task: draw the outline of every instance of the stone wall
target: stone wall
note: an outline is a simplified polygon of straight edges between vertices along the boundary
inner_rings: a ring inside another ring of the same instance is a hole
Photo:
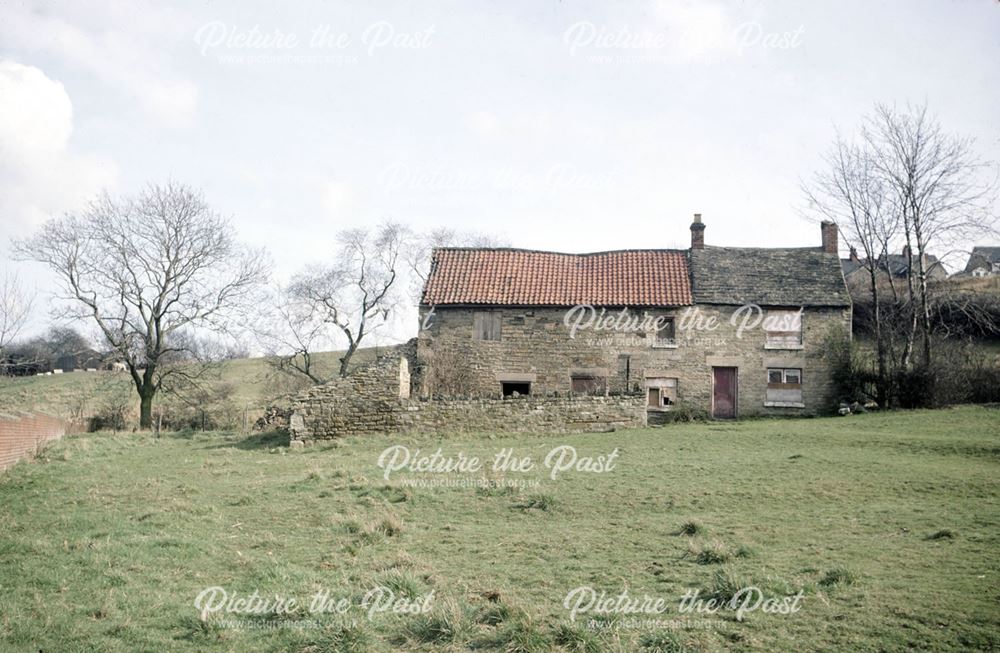
[[[597,432],[619,428],[642,427],[646,422],[644,397],[640,395],[610,396],[521,396],[505,398],[425,399],[409,399],[409,357],[399,352],[385,355],[372,363],[356,370],[350,377],[307,390],[293,400],[289,429],[292,442],[303,442],[347,436],[377,433],[536,432]]]
[[[701,306],[663,311],[674,317],[677,327],[677,347],[656,347],[653,333],[580,330],[572,338],[564,320],[566,308],[502,308],[501,337],[497,342],[473,339],[473,307],[436,307],[429,319],[427,306],[422,308],[420,321],[430,326],[420,332],[415,360],[422,373],[415,378],[414,393],[422,397],[444,394],[434,383],[443,369],[462,374],[466,395],[499,396],[502,380],[530,380],[533,394],[570,393],[572,376],[590,374],[606,378],[609,393],[643,392],[649,377],[677,378],[678,401],[708,412],[712,398],[712,366],[737,367],[739,415],[772,414],[798,415],[830,412],[836,409],[831,366],[824,353],[828,336],[850,334],[850,308],[806,308],[801,349],[767,349],[765,332],[758,327],[739,333],[731,319],[736,306]],[[767,406],[767,367],[802,368],[802,407]],[[703,320],[715,319],[717,329],[683,329],[683,313],[696,309]]]
[[[619,396],[522,396],[499,399],[464,399],[410,400],[403,402],[398,423],[400,432],[425,433],[473,432],[487,433],[502,432],[574,433],[587,432],[599,432],[622,428],[639,428],[647,425],[644,397],[640,395]]]

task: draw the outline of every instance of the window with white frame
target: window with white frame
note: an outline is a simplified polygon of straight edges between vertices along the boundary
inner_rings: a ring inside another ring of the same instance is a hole
[[[800,349],[802,345],[802,310],[778,310],[768,309],[763,320],[763,326],[766,338],[764,347],[775,349]]]
[[[787,368],[769,367],[767,371],[767,384],[765,405],[783,407],[803,407],[802,382],[802,368]]]

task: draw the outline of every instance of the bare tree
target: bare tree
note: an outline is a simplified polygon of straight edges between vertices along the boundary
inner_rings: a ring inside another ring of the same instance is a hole
[[[17,275],[5,272],[0,278],[0,357],[2,357],[5,347],[19,335],[28,321],[33,305],[33,298],[24,288]]]
[[[187,349],[182,332],[200,329],[225,330],[268,273],[262,252],[248,250],[235,241],[230,223],[210,209],[200,193],[184,185],[151,185],[135,197],[116,199],[104,193],[82,213],[48,221],[33,238],[15,242],[15,251],[23,258],[43,262],[59,276],[65,298],[75,310],[71,316],[93,320],[110,349],[126,364],[140,399],[140,428],[149,429],[152,424],[152,403],[158,391],[186,375],[180,366],[167,364]]]
[[[866,271],[872,307],[871,326],[876,339],[877,369],[876,399],[880,406],[886,406],[890,391],[889,350],[889,335],[884,327],[881,311],[880,273],[888,254],[890,243],[899,232],[899,221],[892,209],[888,186],[884,184],[870,152],[864,147],[848,143],[838,136],[834,146],[824,159],[826,167],[815,175],[813,182],[803,187],[810,209],[824,219],[835,223],[844,240],[854,253],[860,251],[863,255],[858,262]]]
[[[895,210],[902,222],[907,254],[907,281],[911,304],[911,323],[905,358],[909,362],[908,352],[912,348],[913,334],[919,324],[924,365],[931,365],[931,307],[928,290],[928,251],[931,246],[947,247],[956,243],[964,244],[995,230],[995,216],[991,213],[996,197],[996,177],[989,179],[986,174],[992,166],[975,155],[973,139],[946,133],[936,119],[929,115],[925,104],[902,111],[883,105],[877,105],[873,116],[866,121],[863,132],[868,149],[884,183],[889,189]]]
[[[393,223],[385,223],[374,229],[353,229],[338,234],[339,250],[335,264],[330,266],[313,268],[295,277],[289,288],[290,296],[310,307],[312,316],[331,326],[346,338],[348,347],[340,360],[339,376],[344,377],[348,375],[350,360],[364,339],[387,322],[389,315],[401,305],[397,286],[401,275],[401,254],[408,245],[411,237],[410,232],[403,226]]]
[[[301,378],[313,384],[322,384],[330,379],[317,367],[316,354],[329,348],[332,344],[330,325],[325,319],[325,311],[317,311],[311,302],[294,296],[287,288],[277,288],[267,304],[272,308],[255,329],[256,336],[268,355],[268,364],[275,372]]]

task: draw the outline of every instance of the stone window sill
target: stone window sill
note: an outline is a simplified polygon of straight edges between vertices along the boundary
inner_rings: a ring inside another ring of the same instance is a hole
[[[804,346],[801,344],[797,345],[781,344],[771,344],[765,343],[764,348],[766,350],[803,350]]]
[[[654,343],[651,348],[658,349],[678,349],[678,343],[665,344],[667,343],[660,344]]]
[[[805,408],[804,403],[798,402],[767,401],[763,402],[765,407],[773,407],[796,408]]]

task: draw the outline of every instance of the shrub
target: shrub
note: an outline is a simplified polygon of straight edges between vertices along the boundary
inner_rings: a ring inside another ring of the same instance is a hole
[[[687,402],[680,401],[675,404],[667,411],[657,413],[657,421],[664,424],[673,423],[686,423],[708,421],[709,417],[709,411],[701,406]]]

